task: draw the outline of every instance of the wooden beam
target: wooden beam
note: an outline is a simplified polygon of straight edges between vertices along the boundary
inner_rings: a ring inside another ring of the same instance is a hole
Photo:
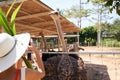
[[[7,9],[8,10],[10,6],[11,5],[5,4],[7,5],[0,5],[1,6],[3,6],[3,10],[5,6]],[[28,13],[20,9],[19,12],[21,13],[28,14]],[[12,9],[15,10],[16,9],[18,5],[17,6],[13,6]]]
[[[33,25],[35,26],[41,24],[48,25],[46,24],[54,23],[55,24],[53,20],[54,19],[44,22],[40,22],[32,24]],[[61,22],[65,21],[67,20],[63,19],[61,20],[59,21]],[[68,25],[67,23],[66,25]]]
[[[48,30],[41,28],[36,27],[34,26],[28,25],[17,23],[16,24],[16,25],[25,27],[31,29],[31,28],[37,31],[39,30],[45,32],[43,31],[47,32],[56,33],[56,32]]]
[[[45,12],[41,13],[33,14],[32,15],[27,12],[26,13],[26,9],[25,11],[22,7],[19,11],[20,13],[27,14],[26,16],[16,17],[16,20],[22,20],[23,19],[35,17],[48,15],[49,12]],[[17,6],[13,6],[13,8],[11,9],[15,10]],[[7,4],[6,5],[6,7],[9,8],[11,6]],[[0,2],[0,3],[8,3],[11,4],[8,2],[3,1],[4,2]],[[28,0],[23,0],[26,1]],[[2,6],[4,6],[3,4]],[[20,1],[19,0],[19,2],[20,2]]]
[[[25,16],[17,17],[16,16],[16,20],[20,20],[30,18],[43,16],[48,15],[48,12],[42,12],[44,13],[39,13],[30,15],[30,14]]]

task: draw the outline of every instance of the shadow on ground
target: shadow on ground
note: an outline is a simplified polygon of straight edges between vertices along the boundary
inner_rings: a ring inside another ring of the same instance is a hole
[[[87,80],[110,80],[110,79],[109,75],[107,71],[107,67],[104,65],[90,64],[85,64],[85,68],[87,72]]]

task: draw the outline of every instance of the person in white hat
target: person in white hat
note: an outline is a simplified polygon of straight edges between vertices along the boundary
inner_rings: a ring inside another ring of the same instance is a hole
[[[42,59],[39,54],[37,50],[38,49],[36,49],[32,46],[29,47],[28,45],[30,40],[30,34],[28,33],[24,33],[13,36],[10,35],[6,33],[0,33],[0,80],[38,80],[44,77],[45,75],[44,65],[43,64]],[[20,61],[23,58],[21,58],[24,54],[27,48],[33,50],[36,56],[38,65],[38,70],[34,70],[27,68],[17,68],[16,63]]]

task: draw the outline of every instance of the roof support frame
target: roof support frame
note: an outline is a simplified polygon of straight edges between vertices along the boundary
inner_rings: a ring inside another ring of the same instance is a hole
[[[23,19],[36,17],[48,15],[49,12],[44,12],[42,13],[38,13],[30,15],[32,14],[30,14],[25,16],[17,17],[16,20],[22,20]]]
[[[55,33],[54,31],[50,31],[42,28],[38,28],[30,25],[20,24],[21,23],[16,23],[16,25],[21,26],[22,26],[32,29],[30,28],[34,28],[34,30],[38,30],[43,31]]]

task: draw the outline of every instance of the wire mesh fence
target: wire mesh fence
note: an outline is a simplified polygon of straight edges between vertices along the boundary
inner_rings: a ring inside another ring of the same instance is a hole
[[[89,66],[91,68],[93,68],[92,73],[94,69],[99,73],[103,75],[104,75],[104,76],[102,76],[103,78],[100,80],[120,80],[120,75],[119,77],[120,73],[120,52],[82,52],[78,55],[80,55],[84,61],[86,66],[88,67]],[[91,73],[90,71],[88,75],[92,74]],[[106,77],[105,76],[104,78],[105,75]]]
[[[87,71],[87,74],[88,80],[120,80],[120,75],[119,77],[120,73],[120,52],[57,52],[57,54],[78,54],[83,60],[85,64],[85,67]],[[47,54],[49,53],[50,54],[56,54],[56,52],[47,52]],[[42,52],[45,54],[46,52]]]

